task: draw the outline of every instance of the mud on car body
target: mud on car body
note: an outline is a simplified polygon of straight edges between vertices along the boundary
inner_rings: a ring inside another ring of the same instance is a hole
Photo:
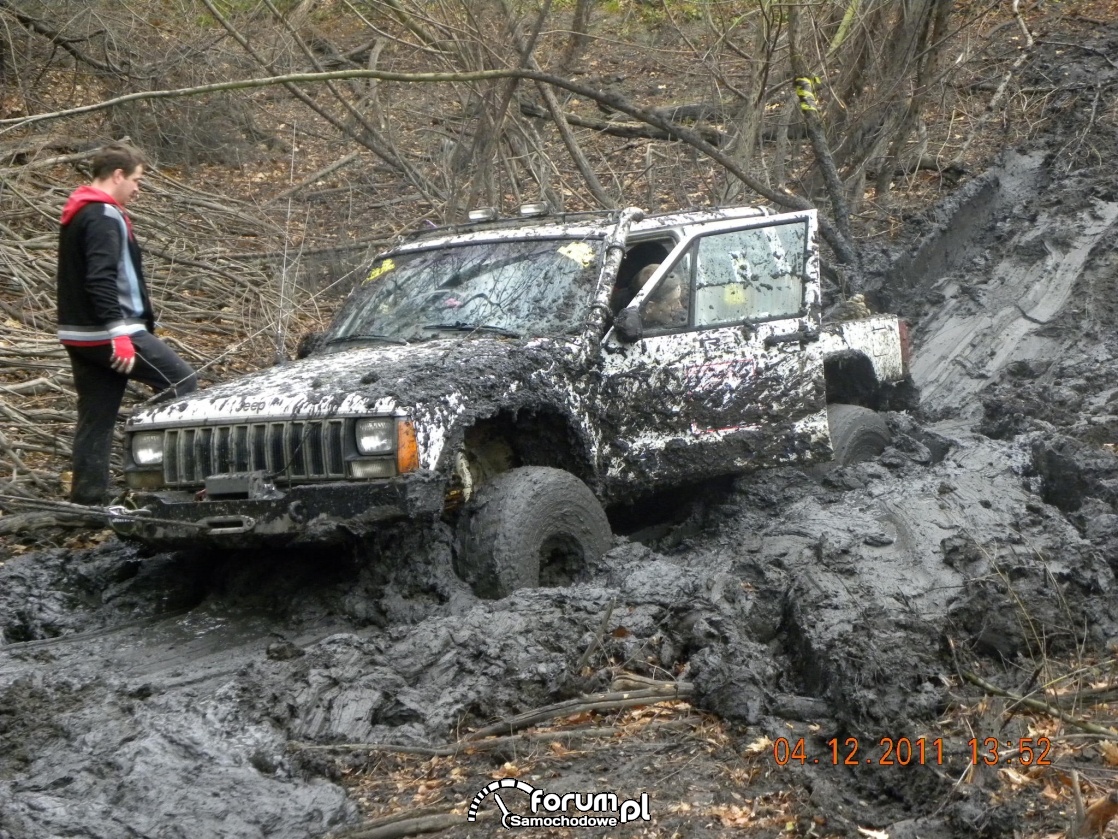
[[[556,581],[609,545],[610,529],[602,507],[670,486],[776,465],[856,459],[881,452],[888,430],[875,412],[891,387],[907,378],[902,325],[891,315],[822,325],[815,211],[775,215],[752,207],[647,216],[636,208],[611,213],[489,221],[423,233],[377,258],[308,357],[136,413],[127,424],[126,477],[135,511],[114,524],[122,534],[159,547],[204,542],[226,546],[360,538],[388,519],[451,516],[458,522],[457,570],[483,596],[500,596],[518,587]],[[620,294],[642,270],[643,285],[632,296]]]

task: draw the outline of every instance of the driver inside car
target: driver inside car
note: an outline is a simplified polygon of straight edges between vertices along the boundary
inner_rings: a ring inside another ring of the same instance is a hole
[[[685,325],[687,321],[688,308],[682,293],[682,285],[678,273],[673,269],[661,282],[644,303],[641,314],[642,321],[647,327],[658,328],[671,328]],[[661,265],[653,264],[644,267],[634,278],[633,285],[635,290],[641,290]]]

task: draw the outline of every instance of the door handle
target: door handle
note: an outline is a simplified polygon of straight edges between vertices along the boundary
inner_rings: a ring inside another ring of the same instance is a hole
[[[799,343],[804,344],[819,340],[820,334],[818,331],[799,330],[790,333],[767,335],[763,342],[765,347],[770,348],[777,345],[792,343]]]

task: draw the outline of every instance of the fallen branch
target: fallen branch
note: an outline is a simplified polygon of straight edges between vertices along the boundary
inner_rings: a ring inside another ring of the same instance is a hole
[[[53,378],[47,377],[39,377],[34,379],[17,383],[0,385],[0,391],[11,394],[24,395],[40,395],[49,392],[66,392],[64,388],[54,382]]]
[[[23,535],[43,530],[58,528],[89,529],[91,527],[104,527],[105,523],[102,518],[94,516],[83,516],[67,513],[33,512],[4,516],[0,516],[0,536]]]
[[[539,732],[532,734],[519,734],[479,740],[460,741],[453,743],[430,747],[388,743],[356,743],[316,744],[291,741],[286,745],[293,751],[328,752],[362,752],[413,755],[427,757],[445,757],[500,750],[510,746],[515,747],[566,740],[609,739],[618,736],[618,728],[596,726]],[[680,727],[680,721],[665,721],[648,727],[659,729]]]
[[[497,734],[508,734],[542,722],[564,716],[593,711],[616,710],[623,708],[675,700],[691,696],[694,691],[693,684],[681,682],[677,683],[664,683],[662,687],[651,688],[643,690],[594,694],[532,710],[467,734],[465,740],[474,740]]]
[[[563,111],[562,115],[568,124],[589,129],[613,136],[630,139],[644,139],[664,141],[670,141],[675,139],[671,132],[648,125],[642,122],[620,122],[590,118]],[[725,133],[714,128],[699,126],[693,130],[714,146],[724,146],[728,138]],[[551,116],[548,110],[531,101],[521,101],[520,106],[521,113],[534,118],[547,119]]]
[[[574,671],[577,676],[588,663],[591,656],[596,649],[601,643],[606,631],[615,606],[615,600],[611,600],[610,604],[605,613],[595,634],[593,641],[588,646],[576,665]]]
[[[45,481],[38,477],[38,472],[27,465],[22,459],[16,450],[8,440],[4,434],[0,431],[0,452],[19,469],[22,470],[37,487],[44,491],[50,491],[51,488]]]
[[[1101,726],[1076,717],[1050,704],[1034,698],[1019,695],[1001,688],[968,671],[960,671],[964,679],[989,693],[1010,699],[1015,704],[1023,706],[1060,720],[1079,729],[1109,740],[1118,740],[1118,733],[1112,728]]]
[[[1103,51],[1087,45],[1046,39],[1036,41],[1036,43],[1059,46],[1070,48],[1080,49],[1102,57],[1105,60],[1114,68],[1118,70],[1118,64]]]
[[[426,810],[419,813],[412,812],[405,816],[396,815],[368,822],[360,827],[333,834],[330,839],[393,839],[420,834],[440,831],[464,823],[466,818],[464,814]],[[496,811],[490,810],[479,813],[476,817],[475,823],[491,818]]]
[[[359,152],[351,152],[340,159],[313,173],[298,183],[292,186],[268,200],[266,204],[277,203],[295,195],[300,191],[357,160],[360,156]]]
[[[61,515],[87,516],[92,515],[106,517],[110,515],[99,507],[95,507],[57,500],[4,494],[0,494],[0,504],[28,508],[38,511]]]

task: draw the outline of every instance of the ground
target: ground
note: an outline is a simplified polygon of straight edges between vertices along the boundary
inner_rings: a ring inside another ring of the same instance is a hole
[[[440,828],[446,837],[497,833],[497,794],[512,812],[526,814],[529,797],[512,789],[480,799],[477,824],[466,821],[470,804],[493,781],[511,777],[549,793],[615,793],[621,801],[647,794],[650,819],[606,829],[531,829],[527,835],[891,837],[1062,837],[1073,819],[1076,782],[1087,805],[1115,790],[1118,623],[1118,479],[1114,311],[1118,199],[1115,91],[1118,27],[1048,34],[1026,69],[1028,90],[1072,79],[1037,110],[1037,130],[926,211],[911,214],[897,236],[872,253],[863,282],[869,297],[912,322],[914,376],[924,395],[919,413],[888,415],[895,443],[876,461],[820,474],[778,469],[618,515],[616,544],[576,587],[525,591],[496,602],[478,600],[450,571],[450,535],[441,523],[399,529],[358,555],[330,551],[144,554],[104,533],[83,533],[56,547],[7,555],[0,567],[0,837],[389,836]],[[517,715],[550,708],[522,728]]]

